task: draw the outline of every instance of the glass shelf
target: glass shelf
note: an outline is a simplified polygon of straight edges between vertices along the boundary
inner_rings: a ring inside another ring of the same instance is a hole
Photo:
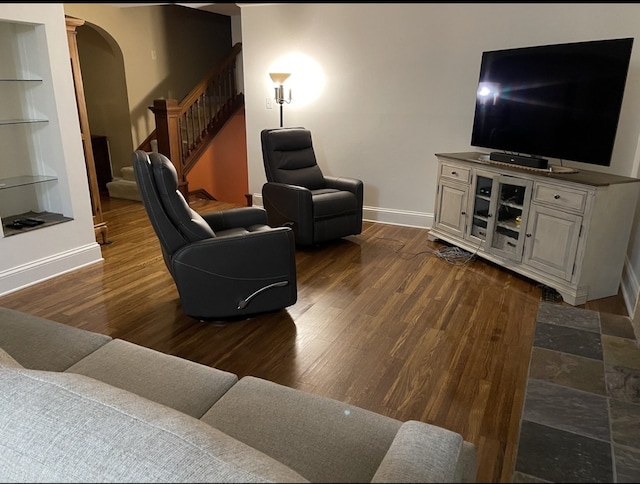
[[[3,228],[3,235],[6,237],[44,228],[73,220],[73,218],[65,216],[59,213],[46,212],[38,212],[30,211],[17,215],[2,218]],[[33,226],[22,226],[18,225],[14,227],[12,223],[25,218],[31,218],[39,220],[40,224]]]
[[[57,180],[57,177],[53,176],[39,175],[34,176],[20,176],[0,179],[0,190],[12,188],[20,186],[30,185],[40,183]]]
[[[0,78],[0,82],[42,82],[43,80],[39,78]]]
[[[7,119],[5,120],[0,120],[0,125],[7,125],[24,124],[41,123],[45,123],[49,121],[46,119]]]

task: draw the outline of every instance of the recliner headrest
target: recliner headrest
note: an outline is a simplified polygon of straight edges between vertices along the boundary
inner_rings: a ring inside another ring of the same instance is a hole
[[[186,238],[191,242],[215,237],[215,233],[203,218],[189,206],[181,192],[178,189],[178,184],[177,173],[171,161],[165,156],[159,153],[151,153],[149,157],[151,161],[152,169],[156,186],[163,206],[169,218]]]
[[[310,131],[303,128],[286,128],[278,130],[271,130],[269,133],[271,148],[278,151],[286,151],[301,150],[309,148],[312,148],[312,140]]]
[[[262,130],[261,135],[264,165],[268,181],[304,186],[310,189],[320,189],[325,187],[325,180],[321,170],[317,164],[310,131],[304,128],[291,128],[269,129]]]

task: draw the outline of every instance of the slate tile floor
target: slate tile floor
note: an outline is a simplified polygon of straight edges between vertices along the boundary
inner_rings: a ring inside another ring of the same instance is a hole
[[[543,299],[539,308],[526,392],[513,482],[640,482],[640,351],[629,318],[555,303]]]

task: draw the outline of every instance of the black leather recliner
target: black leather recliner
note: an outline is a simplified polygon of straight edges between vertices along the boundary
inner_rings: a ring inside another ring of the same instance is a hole
[[[165,155],[138,150],[132,153],[134,172],[144,206],[160,243],[165,263],[176,284],[184,314],[203,320],[236,318],[280,309],[294,304],[297,299],[297,288],[294,239],[292,230],[287,227],[273,228],[267,225],[266,211],[259,207],[240,207],[222,211],[199,214],[190,207],[179,190],[176,169]]]
[[[261,138],[263,159],[267,182],[262,189],[263,203],[267,212],[269,225],[274,227],[290,225],[293,229],[297,246],[309,246],[346,236],[360,234],[362,230],[363,206],[363,181],[353,178],[325,176],[317,164],[310,131],[304,128],[278,128],[261,130]]]

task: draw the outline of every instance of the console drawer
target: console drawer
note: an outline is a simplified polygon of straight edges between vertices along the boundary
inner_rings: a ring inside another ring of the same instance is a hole
[[[441,177],[443,177],[464,182],[469,184],[471,169],[457,165],[442,163],[441,168]]]
[[[577,190],[572,189],[549,184],[537,183],[534,186],[533,201],[555,206],[559,208],[571,210],[583,213],[585,209],[588,193],[587,191]]]

